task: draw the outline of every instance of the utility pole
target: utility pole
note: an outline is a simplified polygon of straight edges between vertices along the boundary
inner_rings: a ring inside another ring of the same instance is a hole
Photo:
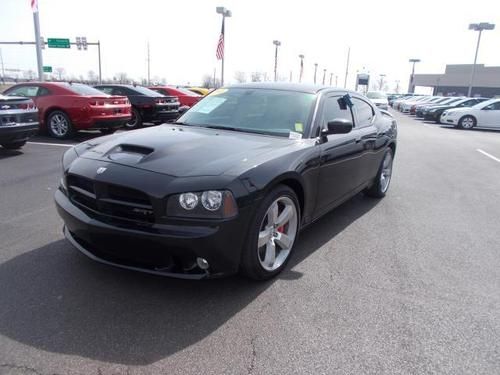
[[[330,78],[329,82],[330,86],[332,86],[333,74],[334,73],[330,73]]]
[[[479,31],[478,37],[475,54],[474,61],[472,68],[470,80],[468,90],[468,97],[471,97],[473,84],[474,80],[478,53],[480,42],[483,29],[484,30],[492,30],[495,28],[495,24],[492,24],[484,22],[483,23],[475,24],[470,24],[469,26],[469,30]]]
[[[303,74],[303,65],[304,55],[302,54],[299,55],[300,61],[300,67],[299,80],[299,84],[302,80]]]
[[[292,82],[292,71],[290,71],[290,77],[289,81]]]
[[[148,87],[151,83],[150,82],[150,45],[148,40],[147,45],[147,81]]]
[[[101,53],[100,42],[99,39],[97,43],[98,49],[98,61],[99,79],[99,84],[102,84],[102,79],[101,62]]]
[[[348,87],[347,86],[347,81],[349,68],[350,54],[350,48],[349,46],[347,57],[346,68],[345,75],[344,88]]]
[[[324,86],[325,82],[326,74],[327,69],[323,69],[323,76],[322,83]]]
[[[3,58],[2,51],[0,48],[0,60],[2,75],[2,83],[5,79],[5,74]]]
[[[379,89],[379,91],[382,91],[383,86],[384,82],[384,77],[387,75],[385,74],[380,74]]]
[[[37,65],[38,75],[39,81],[44,81],[43,68],[43,64],[42,49],[41,42],[40,27],[39,18],[38,1],[32,2],[33,18],[34,22],[35,40],[36,45]]]
[[[316,80],[317,74],[318,63],[315,63],[314,66],[315,66],[314,75],[314,84],[316,84]]]
[[[412,58],[414,59],[409,59],[409,62],[412,63],[412,71],[409,84],[408,93],[414,93],[415,89],[414,81],[415,65],[417,63],[421,61],[420,59]]]
[[[338,87],[338,75],[335,75],[335,87]]]
[[[277,73],[278,55],[278,48],[281,44],[282,43],[278,40],[274,40],[273,43],[275,46],[275,56],[274,73],[274,80],[276,83],[277,79]]]

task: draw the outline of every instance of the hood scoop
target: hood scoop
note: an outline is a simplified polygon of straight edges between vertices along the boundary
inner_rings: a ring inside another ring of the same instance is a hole
[[[111,161],[119,163],[124,163],[133,165],[138,163],[142,161],[145,157],[153,153],[154,149],[147,147],[135,145],[125,144],[121,144],[114,147],[103,156]]]

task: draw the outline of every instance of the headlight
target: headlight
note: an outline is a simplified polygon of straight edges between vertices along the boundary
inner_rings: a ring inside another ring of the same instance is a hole
[[[197,195],[193,193],[185,193],[180,195],[179,196],[179,203],[182,208],[189,211],[189,210],[193,210],[198,205],[199,199]]]
[[[234,197],[230,191],[224,191],[210,190],[202,192],[188,192],[171,196],[168,200],[167,205],[167,216],[172,217],[194,218],[203,219],[219,219],[230,218],[236,216],[238,212],[237,206]]]

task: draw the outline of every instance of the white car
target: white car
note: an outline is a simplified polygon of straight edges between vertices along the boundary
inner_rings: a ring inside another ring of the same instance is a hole
[[[467,129],[471,129],[476,126],[483,127],[500,128],[500,99],[491,99],[477,104],[471,107],[457,108],[446,110],[441,116],[440,120],[442,124],[448,124],[460,128]]]
[[[404,102],[400,105],[399,110],[404,113],[410,113],[411,111],[412,106],[427,103],[431,100],[436,99],[437,101],[437,97],[428,96],[424,96],[412,100],[408,100]]]
[[[370,99],[370,101],[376,105],[379,109],[388,110],[389,103],[388,100],[387,95],[383,93],[374,91],[371,91],[366,93],[366,97]]]

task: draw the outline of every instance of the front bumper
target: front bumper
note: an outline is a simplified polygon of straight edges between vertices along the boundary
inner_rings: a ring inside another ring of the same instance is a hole
[[[425,121],[436,121],[440,120],[441,114],[438,113],[426,112],[423,117]]]
[[[142,119],[146,122],[162,123],[172,121],[177,119],[180,115],[179,111],[155,111],[157,112],[152,112],[144,114]]]
[[[39,126],[38,122],[32,122],[28,123],[21,123],[13,125],[0,125],[0,143],[22,142],[27,140],[38,132]]]
[[[238,272],[241,253],[246,237],[246,228],[248,228],[249,208],[241,210],[235,219],[216,223],[194,224],[155,224],[149,227],[137,225],[133,226],[106,222],[93,217],[78,207],[61,191],[57,190],[55,197],[56,207],[65,224],[64,232],[68,240],[80,251],[94,260],[119,267],[159,275],[189,279],[198,279],[223,276]],[[195,265],[198,257],[206,259],[209,265],[208,270],[202,270]]]
[[[454,125],[458,125],[459,118],[457,117],[453,117],[449,116],[441,115],[440,119],[440,123],[443,124]]]

